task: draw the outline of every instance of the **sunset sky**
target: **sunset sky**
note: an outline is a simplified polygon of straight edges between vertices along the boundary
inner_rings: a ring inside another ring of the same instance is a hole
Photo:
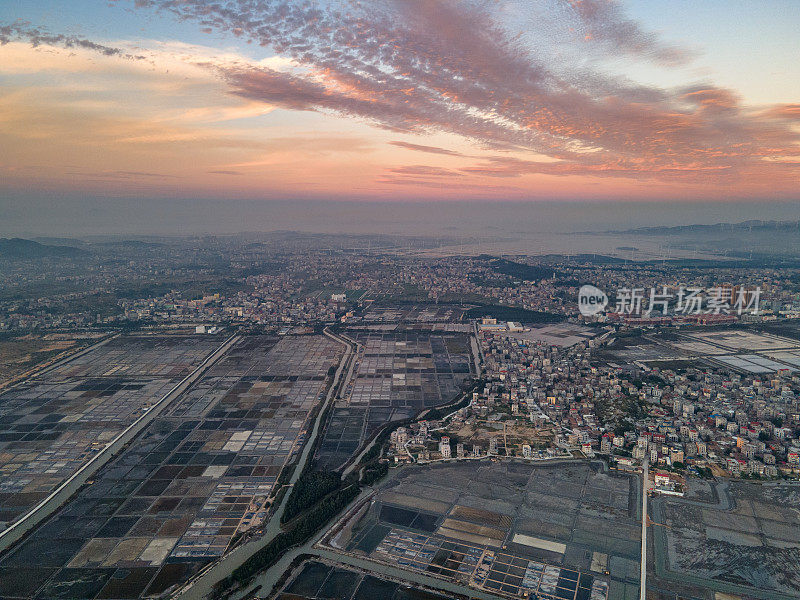
[[[6,0],[0,4],[0,190],[6,198],[66,192],[88,196],[270,199],[441,200],[797,200],[800,166],[800,1],[704,0],[657,2],[646,0],[550,0],[471,2],[415,0],[307,3],[252,0],[35,0]]]

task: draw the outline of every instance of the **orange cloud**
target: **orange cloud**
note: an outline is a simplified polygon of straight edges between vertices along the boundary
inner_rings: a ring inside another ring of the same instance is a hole
[[[284,184],[322,190],[344,180],[342,173],[355,175],[352,184],[369,193],[374,182],[438,186],[445,180],[485,191],[488,181],[503,177],[524,193],[547,181],[605,181],[609,191],[633,184],[701,189],[708,195],[769,193],[794,194],[797,187],[800,146],[796,103],[757,109],[746,106],[734,91],[711,84],[671,89],[642,85],[590,69],[577,70],[539,57],[503,27],[492,11],[494,5],[466,6],[450,1],[398,0],[386,4],[362,4],[351,14],[298,4],[210,3],[199,0],[139,0],[138,6],[170,11],[206,30],[227,32],[275,49],[278,60],[257,62],[236,56],[218,57],[188,46],[181,49],[178,63],[215,103],[192,103],[180,77],[159,79],[168,92],[179,95],[180,115],[163,106],[129,120],[121,104],[115,121],[107,110],[97,117],[97,127],[87,136],[103,144],[117,144],[111,154],[138,156],[139,150],[127,151],[120,147],[149,148],[155,157],[179,146],[206,158],[194,162],[206,174],[270,168]],[[364,156],[351,163],[327,156],[346,152],[357,136],[337,135],[332,149],[322,151],[322,134],[315,150],[270,149],[269,139],[298,138],[220,126],[220,122],[285,114],[289,110],[319,118],[346,117],[352,128],[372,127],[375,141],[390,132],[421,136],[445,133],[467,141],[480,150],[468,155],[435,145],[388,140],[384,146],[427,153],[431,164],[400,166],[388,156]],[[663,66],[683,61],[688,53],[664,43],[625,17],[614,3],[584,0],[567,5],[576,26],[609,53],[645,58]],[[138,63],[140,54],[157,66],[165,58],[118,44],[109,45],[28,29],[0,30],[9,39],[28,39],[35,47],[47,44],[98,54],[103,60]],[[74,126],[46,120],[36,135],[66,138]],[[326,165],[307,163],[304,181],[288,165],[293,158],[325,155]],[[159,172],[146,164],[125,169],[113,164],[108,170]],[[15,135],[25,138],[24,128],[16,126]],[[335,172],[333,179],[318,179]]]

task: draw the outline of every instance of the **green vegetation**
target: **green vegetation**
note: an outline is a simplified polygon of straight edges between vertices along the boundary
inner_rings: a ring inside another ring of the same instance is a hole
[[[411,302],[422,302],[424,303],[429,301],[429,296],[427,291],[417,284],[403,283],[402,286],[402,291],[396,294],[392,293],[389,294],[393,300]]]
[[[89,255],[89,252],[81,248],[70,246],[60,246],[43,244],[30,240],[19,238],[0,238],[0,258],[12,260],[23,260],[38,259],[48,257],[71,258],[81,257]]]
[[[468,278],[470,282],[478,286],[485,287],[502,287],[508,285],[508,281],[505,277],[496,279],[492,279],[477,275],[469,275]]]
[[[320,471],[306,470],[298,479],[293,487],[281,518],[281,523],[286,523],[318,502],[341,486],[341,479],[338,473],[331,471]]]
[[[660,385],[664,383],[664,381],[659,375],[649,374],[643,374],[637,379],[631,379],[630,382],[638,388],[636,389],[641,389],[645,384],[652,385]]]
[[[481,294],[461,292],[448,292],[438,296],[436,303],[445,304],[457,304],[480,305],[491,301],[491,299]]]
[[[296,462],[284,467],[281,471],[278,477],[271,493],[273,496],[277,494],[284,486],[288,484],[296,468],[297,464]]]
[[[694,468],[697,472],[698,476],[699,476],[705,479],[709,479],[713,480],[714,478],[712,470],[710,468],[697,465],[695,465]]]
[[[515,262],[504,259],[495,259],[490,262],[490,266],[497,272],[511,277],[515,279],[526,281],[532,281],[550,278],[555,272],[552,268],[540,266],[534,266]]]
[[[358,496],[360,489],[356,484],[341,489],[322,500],[290,529],[279,534],[263,548],[254,554],[231,574],[217,584],[214,597],[222,597],[224,591],[230,589],[236,585],[243,586],[248,582],[259,572],[273,565],[291,548],[306,542],[324,525]]]
[[[389,468],[387,462],[379,462],[364,468],[364,470],[361,479],[362,484],[367,485],[371,485],[385,476],[388,472]]]
[[[465,314],[465,319],[478,318],[490,316],[503,321],[512,321],[524,323],[552,323],[564,321],[565,316],[539,311],[534,311],[521,308],[501,305],[482,305],[469,309]]]
[[[373,444],[362,457],[360,464],[365,465],[369,463],[375,459],[380,457],[383,447],[390,436],[393,430],[400,426],[405,426],[404,423],[410,423],[410,421],[405,421],[390,428],[385,428],[377,435]]]
[[[176,290],[175,282],[169,281],[158,283],[146,283],[141,285],[127,284],[119,287],[114,290],[116,297],[122,299],[132,299],[163,296],[172,291]]]
[[[644,415],[646,411],[646,406],[642,405],[637,397],[624,395],[614,399],[602,398],[597,401],[596,407],[598,416],[603,423],[607,423],[616,435],[624,435],[625,432],[634,430],[633,423]]]
[[[435,408],[431,409],[425,414],[425,418],[429,420],[438,420],[450,413],[465,407],[470,404],[470,397],[467,395],[454,405],[450,405],[443,407]]]
[[[31,369],[49,362],[64,353],[75,352],[99,340],[71,339],[47,341],[36,336],[6,332],[0,336],[0,384],[3,384]]]
[[[586,283],[572,278],[567,279],[559,279],[555,280],[554,285],[557,287],[574,287],[579,288]]]
[[[411,421],[406,419],[406,421],[395,423],[390,427],[383,429],[376,437],[372,445],[362,457],[359,463],[359,469],[355,472],[362,471],[361,482],[365,485],[371,485],[385,476],[388,472],[388,463],[380,461],[392,431],[402,426],[407,426]]]

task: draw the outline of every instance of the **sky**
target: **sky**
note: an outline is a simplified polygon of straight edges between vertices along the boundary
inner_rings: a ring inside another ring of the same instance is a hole
[[[87,209],[111,198],[145,205],[191,199],[227,201],[492,202],[615,202],[793,206],[800,175],[800,4],[794,0],[703,0],[659,2],[640,0],[496,0],[488,1],[422,0],[279,2],[264,0],[6,0],[0,4],[0,216],[27,213],[24,204],[40,207],[42,221],[74,205]]]

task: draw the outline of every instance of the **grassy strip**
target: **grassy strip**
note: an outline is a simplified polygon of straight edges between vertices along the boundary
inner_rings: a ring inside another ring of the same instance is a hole
[[[361,483],[364,485],[371,485],[384,477],[388,472],[389,467],[387,462],[377,462],[376,464],[367,466],[364,469],[361,479]]]
[[[339,474],[331,471],[322,471],[304,470],[292,488],[290,495],[281,518],[281,523],[286,523],[341,486],[341,478]]]
[[[425,415],[426,420],[439,420],[448,414],[458,410],[467,406],[470,404],[471,400],[470,394],[468,394],[455,404],[430,409]]]
[[[470,386],[464,391],[462,397],[457,402],[429,409],[424,415],[425,420],[438,420],[451,413],[469,405],[471,401],[471,396],[474,391],[483,388],[485,384],[485,379],[474,379]]]
[[[215,586],[215,597],[220,597],[224,591],[229,591],[235,588],[244,586],[251,581],[256,574],[274,565],[290,548],[305,543],[324,525],[358,496],[360,489],[357,485],[351,485],[324,499],[314,508],[307,513],[303,519],[299,520],[293,528],[279,534],[263,548],[254,553],[251,557]]]

